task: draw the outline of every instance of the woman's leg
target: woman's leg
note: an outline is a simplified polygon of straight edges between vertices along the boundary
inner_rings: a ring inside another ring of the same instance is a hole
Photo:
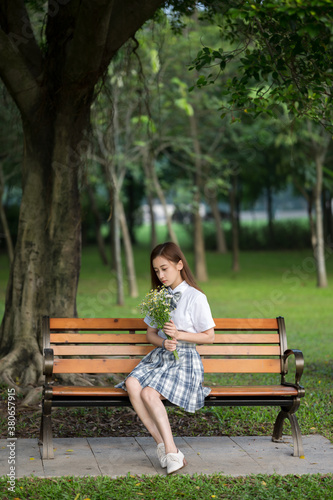
[[[158,428],[155,423],[154,419],[152,418],[147,410],[146,406],[141,398],[142,388],[138,380],[134,377],[128,377],[125,383],[128,394],[132,405],[137,414],[140,419],[152,436],[156,442],[158,444],[163,442],[163,439],[160,433]]]
[[[150,387],[145,387],[141,393],[141,399],[143,402],[150,417],[154,422],[161,436],[164,443],[165,447],[166,454],[171,453],[177,453],[177,448],[174,441],[171,428],[168,417],[167,412],[164,405],[161,400],[161,395],[154,389]]]

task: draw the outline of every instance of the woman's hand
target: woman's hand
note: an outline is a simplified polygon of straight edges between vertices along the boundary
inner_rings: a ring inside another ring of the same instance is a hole
[[[178,343],[176,339],[168,339],[168,338],[164,340],[164,348],[169,351],[175,351],[177,347],[177,343]]]
[[[173,321],[171,319],[170,322],[165,323],[163,327],[163,330],[166,335],[171,337],[176,340],[179,339],[180,332],[177,329]]]

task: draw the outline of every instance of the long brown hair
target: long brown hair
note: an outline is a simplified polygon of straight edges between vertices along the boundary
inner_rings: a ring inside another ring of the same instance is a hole
[[[183,269],[180,271],[182,279],[186,281],[189,285],[201,291],[196,282],[191,271],[184,255],[180,248],[176,244],[172,242],[167,242],[158,245],[151,251],[150,262],[151,278],[152,288],[155,289],[161,286],[161,283],[157,276],[155,271],[153,267],[153,261],[155,258],[160,256],[176,264],[181,260],[183,263]]]

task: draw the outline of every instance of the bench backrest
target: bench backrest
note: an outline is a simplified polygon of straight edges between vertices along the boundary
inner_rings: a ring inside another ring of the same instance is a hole
[[[53,348],[54,358],[53,373],[128,373],[137,365],[141,358],[154,348],[147,340],[145,333],[147,327],[142,319],[134,318],[104,319],[98,318],[51,318],[44,316],[42,322],[44,348]],[[214,319],[216,325],[215,332],[215,340],[213,344],[198,345],[197,349],[201,356],[206,373],[284,373],[283,354],[287,347],[284,319],[280,317],[271,319],[236,319],[222,318]]]

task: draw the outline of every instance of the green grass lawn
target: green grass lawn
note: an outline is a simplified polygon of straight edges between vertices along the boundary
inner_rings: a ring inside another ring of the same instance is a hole
[[[69,477],[63,478],[44,479],[28,478],[18,480],[15,493],[4,493],[3,500],[11,499],[22,500],[139,500],[209,500],[213,499],[248,500],[272,500],[276,499],[285,500],[328,500],[332,499],[333,475],[305,475],[273,476],[261,475],[234,478],[215,474],[210,476],[201,475],[149,476],[135,476],[129,475],[123,478],[114,479],[107,477],[91,477],[78,479]],[[6,491],[5,479],[0,479],[0,490]]]
[[[214,317],[268,317],[285,316],[287,332],[288,347],[302,350],[305,358],[305,369],[302,380],[306,394],[297,413],[302,434],[319,433],[333,441],[332,380],[333,366],[332,317],[333,255],[327,255],[327,265],[329,288],[317,289],[313,257],[310,251],[287,251],[283,252],[243,252],[240,257],[241,271],[235,274],[231,270],[231,256],[207,253],[209,281],[200,285],[207,295]],[[24,499],[72,498],[77,500],[107,498],[143,498],[148,499],[205,498],[312,498],[332,498],[332,476],[288,476],[284,478],[277,476],[252,476],[248,478],[227,478],[218,475],[207,480],[203,475],[193,478],[185,475],[172,478],[135,478],[129,477],[117,480],[105,478],[47,480],[30,479],[18,480],[14,497]],[[83,252],[82,267],[77,299],[79,316],[102,317],[139,317],[137,305],[150,288],[149,277],[149,252],[142,244],[134,251],[138,276],[139,295],[137,299],[129,298],[125,284],[126,300],[125,307],[116,306],[115,277],[102,263],[95,248],[85,248]],[[271,434],[277,410],[270,408],[216,408],[216,413],[221,423],[221,435]],[[5,284],[8,274],[8,265],[5,257],[0,255],[0,314],[4,309]],[[212,377],[207,381],[212,384],[224,382],[217,377]],[[193,253],[187,253],[188,261],[193,269]],[[240,382],[239,376],[230,376],[232,383]]]

